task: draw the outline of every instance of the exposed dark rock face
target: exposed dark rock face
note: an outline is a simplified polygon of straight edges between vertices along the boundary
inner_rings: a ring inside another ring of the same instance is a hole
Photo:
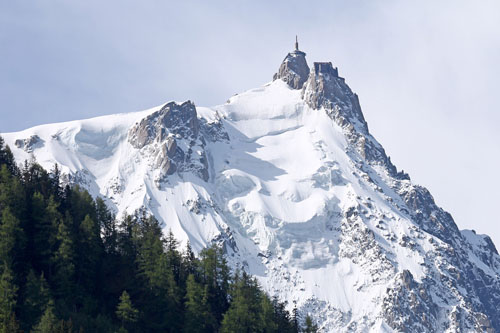
[[[129,141],[132,146],[138,149],[146,149],[148,155],[154,159],[153,167],[161,169],[161,176],[166,176],[171,175],[177,171],[182,172],[189,171],[193,171],[200,176],[203,180],[207,181],[209,177],[207,160],[205,150],[205,141],[200,134],[200,126],[195,105],[188,100],[180,105],[173,102],[168,103],[160,109],[142,120],[130,129],[129,134]]]
[[[309,67],[305,58],[306,55],[303,51],[295,50],[287,55],[283,61],[277,73],[273,75],[273,80],[281,79],[294,89],[301,89],[306,81],[309,75],[310,71]]]
[[[395,278],[396,282],[393,288],[388,289],[383,302],[383,309],[384,316],[388,324],[394,329],[401,332],[412,332],[416,333],[425,332],[434,332],[439,331],[437,328],[437,310],[425,285],[417,283],[414,279],[412,275],[407,269],[396,275]]]
[[[424,187],[416,185],[412,185],[411,187],[405,187],[399,188],[399,193],[409,209],[410,214],[412,214],[415,221],[427,232],[437,237],[447,243],[451,244],[455,241],[461,238],[459,230],[450,214],[444,211],[438,207],[429,191]]]
[[[342,219],[340,228],[341,232],[339,251],[339,257],[348,258],[353,262],[363,267],[365,267],[370,271],[371,279],[370,283],[361,286],[358,288],[370,288],[371,283],[377,283],[381,280],[385,280],[395,273],[394,265],[388,259],[384,251],[376,240],[373,232],[366,226],[365,222],[366,218],[359,207],[350,207],[344,213],[344,218]]]
[[[402,172],[398,172],[383,148],[370,134],[360,106],[358,97],[345,82],[345,79],[338,75],[338,69],[333,67],[331,62],[315,62],[312,70],[307,81],[304,85],[302,91],[302,96],[304,100],[311,108],[316,109],[324,108],[330,117],[343,129],[352,149],[360,154],[362,158],[371,164],[378,164],[386,166],[392,176],[401,179],[409,179],[408,175]]]
[[[493,332],[500,327],[500,319],[498,315],[500,311],[500,277],[492,275],[488,270],[480,269],[470,261],[471,255],[476,256],[477,260],[482,262],[483,267],[490,267],[492,271],[498,271],[500,264],[496,250],[489,237],[483,237],[484,243],[474,249],[467,242],[467,231],[460,231],[449,213],[437,206],[428,190],[418,185],[404,186],[395,182],[395,188],[407,206],[409,214],[418,226],[423,230],[439,239],[444,243],[435,243],[436,250],[428,252],[428,261],[439,262],[438,271],[434,273],[433,280],[440,281],[447,286],[449,295],[442,291],[435,292],[445,294],[441,298],[449,302],[455,298],[467,298],[467,302],[456,307],[456,311],[450,315],[450,328],[459,330],[468,324],[467,330],[478,332]],[[433,289],[433,283],[429,281]]]
[[[212,121],[208,121],[204,119],[200,119],[201,123],[200,129],[203,135],[208,141],[213,142],[218,142],[216,141],[225,142],[229,142],[229,136],[224,127],[222,119],[219,113],[216,113],[216,117]]]
[[[195,105],[188,100],[180,105],[173,102],[168,103],[164,106],[160,110],[141,120],[141,122],[132,128],[129,133],[129,142],[136,148],[140,149],[156,140],[159,141],[164,141],[167,135],[167,131],[173,132],[185,139],[195,139],[199,131],[199,127]]]
[[[20,148],[24,150],[29,153],[33,152],[33,150],[41,147],[44,145],[44,141],[37,135],[33,135],[28,138],[24,139],[17,139],[15,142],[16,147]]]
[[[491,316],[486,315],[484,307],[473,301],[475,297],[473,292],[466,298],[461,297],[460,293],[456,286],[465,287],[449,275],[452,271],[445,272],[444,266],[442,273],[436,273],[429,275],[420,282],[416,282],[411,273],[407,269],[395,276],[395,282],[394,287],[388,289],[383,301],[383,313],[386,321],[394,330],[408,332],[441,332],[445,331],[462,332],[495,332],[490,320]],[[441,303],[448,304],[455,304],[452,311],[444,312]],[[437,282],[445,284],[447,288],[437,288]],[[448,319],[443,321],[443,317]]]
[[[353,93],[345,82],[345,79],[338,76],[338,69],[333,67],[331,62],[321,63],[315,62],[311,73],[303,90],[303,98],[309,106],[315,109],[325,108],[331,110],[339,109],[341,116],[350,123],[356,126],[357,129],[367,134],[368,130],[368,126],[363,116],[357,95]]]

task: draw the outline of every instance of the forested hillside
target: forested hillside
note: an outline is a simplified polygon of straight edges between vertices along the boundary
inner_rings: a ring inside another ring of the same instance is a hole
[[[299,332],[297,315],[291,316],[277,299],[270,299],[261,289],[254,278],[243,272],[231,272],[226,263],[222,249],[215,245],[204,250],[196,257],[188,244],[182,251],[172,232],[164,237],[159,221],[142,211],[116,219],[100,198],[95,200],[81,187],[60,186],[60,173],[56,165],[49,173],[34,161],[24,163],[22,168],[17,167],[12,154],[0,136],[0,332],[228,332]],[[307,332],[316,331],[309,317],[305,318]]]

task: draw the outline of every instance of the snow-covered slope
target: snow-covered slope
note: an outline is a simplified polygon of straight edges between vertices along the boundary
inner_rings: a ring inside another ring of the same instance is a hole
[[[326,332],[415,332],[500,331],[500,257],[489,237],[458,229],[450,215],[438,207],[427,190],[411,183],[408,175],[398,172],[379,143],[370,135],[356,96],[330,63],[316,63],[309,69],[303,52],[297,50],[287,55],[273,82],[230,98],[225,104],[211,108],[195,107],[192,102],[170,103],[145,111],[35,127],[21,132],[2,134],[19,162],[33,157],[48,170],[57,162],[67,176],[66,181],[83,185],[95,196],[102,196],[118,215],[145,206],[182,240],[189,240],[198,251],[212,241],[224,244],[231,264],[243,268],[257,277],[266,290],[314,317]]]

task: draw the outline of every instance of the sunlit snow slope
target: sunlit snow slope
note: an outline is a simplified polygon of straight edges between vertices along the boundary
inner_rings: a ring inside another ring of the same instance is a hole
[[[325,332],[413,332],[500,331],[500,258],[489,237],[458,229],[449,214],[440,209],[426,189],[412,184],[407,174],[398,172],[378,142],[370,135],[356,97],[330,63],[316,63],[309,69],[303,52],[297,50],[287,55],[273,82],[230,98],[226,104],[210,108],[196,107],[190,102],[170,103],[145,111],[35,127],[21,132],[2,134],[19,162],[34,158],[48,170],[58,163],[68,183],[77,183],[106,200],[118,215],[144,207],[150,211],[182,240],[189,240],[197,251],[214,241],[223,244],[233,267],[240,267],[255,275],[270,294],[277,295],[304,314],[310,313]]]

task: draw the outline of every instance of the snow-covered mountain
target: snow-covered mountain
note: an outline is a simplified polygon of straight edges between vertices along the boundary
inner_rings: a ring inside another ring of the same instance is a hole
[[[500,331],[500,257],[489,237],[467,230],[460,231],[449,214],[437,206],[428,190],[411,182],[408,175],[396,169],[382,147],[370,134],[357,97],[330,63],[316,63],[309,69],[305,55],[297,49],[287,55],[271,83],[232,97],[225,104],[209,108],[196,106],[191,102],[173,102],[142,112],[106,116],[85,120],[39,126],[20,132],[2,134],[19,162],[33,157],[48,170],[58,162],[68,182],[81,184],[95,196],[101,196],[118,215],[146,207],[182,240],[189,240],[197,251],[214,241],[224,244],[231,265],[241,267],[257,277],[267,291],[315,318],[325,332],[489,332]]]

